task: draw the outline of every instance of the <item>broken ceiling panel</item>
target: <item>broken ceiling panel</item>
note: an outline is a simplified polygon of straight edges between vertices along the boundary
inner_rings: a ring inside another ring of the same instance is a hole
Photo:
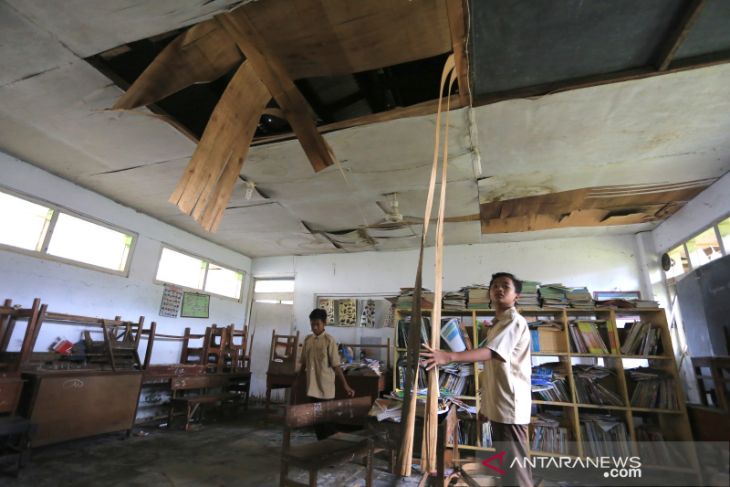
[[[556,228],[637,224],[653,222],[664,219],[675,212],[688,201],[710,185],[715,180],[702,180],[671,185],[634,185],[588,188],[485,203],[480,205],[481,225],[482,233],[500,233],[523,232]]]
[[[200,0],[156,0],[152,2],[141,2],[137,0],[104,0],[100,1],[80,0],[68,0],[61,2],[49,2],[45,0],[7,0],[7,2],[36,24],[40,25],[81,57],[86,57],[127,43],[201,22],[217,12],[241,3],[241,0],[213,0],[201,2]]]
[[[369,250],[373,250],[376,243],[376,241],[370,237],[364,229],[358,229],[354,230],[349,230],[334,232],[321,232],[322,235],[332,242],[336,247],[349,252]]]

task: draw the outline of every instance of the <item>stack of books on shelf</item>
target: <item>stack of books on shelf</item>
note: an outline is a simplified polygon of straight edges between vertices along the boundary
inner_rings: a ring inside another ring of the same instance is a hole
[[[559,322],[551,320],[541,320],[528,321],[528,325],[531,334],[532,352],[546,352],[565,351],[564,343],[562,334],[563,324]]]
[[[545,307],[566,308],[569,304],[565,294],[570,290],[561,284],[555,283],[551,284],[544,284],[540,285],[539,290],[540,301],[542,306]]]
[[[562,415],[562,411],[541,412],[531,418],[531,422],[533,426],[530,450],[536,451],[549,452],[564,454],[569,454],[569,442],[571,439],[568,428],[560,426]]]
[[[477,446],[477,439],[478,429],[476,421],[459,421],[457,429],[458,443],[461,445],[468,445]]]
[[[544,401],[563,402],[571,402],[568,386],[566,380],[566,372],[564,364],[559,362],[555,362],[533,367],[531,380],[532,386],[533,397]]]
[[[413,306],[413,297],[415,288],[401,288],[396,301],[396,305],[397,309],[411,310]],[[422,289],[421,294],[421,309],[429,309],[433,309],[434,293],[427,289]]]
[[[442,303],[442,308],[444,311],[455,310],[461,310],[466,309],[466,302],[467,298],[465,293],[462,289],[462,291],[448,292],[443,294]]]
[[[625,337],[621,350],[622,354],[633,355],[656,355],[660,354],[661,337],[661,329],[658,327],[653,327],[651,323],[647,322],[633,322],[624,328]]]
[[[538,287],[541,283],[535,281],[522,280],[522,291],[519,298],[519,306],[528,308],[535,307],[539,307]]]
[[[467,298],[467,309],[490,309],[489,302],[490,304],[489,287],[485,285],[475,284],[461,288],[465,291]]]
[[[408,343],[409,331],[411,323],[411,317],[407,316],[406,318],[399,321],[398,324],[398,348],[408,348]],[[426,317],[421,317],[421,344],[429,344],[431,325],[430,318]]]
[[[631,405],[636,407],[647,408],[653,408],[677,410],[679,407],[678,399],[671,375],[661,370],[645,367],[641,367],[627,371],[629,376],[636,384],[631,397]]]
[[[631,456],[631,450],[629,444],[629,437],[625,423],[616,417],[606,414],[587,414],[581,413],[580,419],[581,437],[583,438],[584,450],[585,455],[589,457],[599,457],[603,456],[624,457]]]
[[[594,302],[591,294],[586,287],[576,287],[574,288],[570,288],[566,293],[566,297],[569,302],[571,308],[580,309],[594,309]]]
[[[576,398],[579,403],[588,404],[603,405],[624,406],[623,400],[617,392],[611,390],[598,382],[614,374],[612,370],[596,365],[580,365],[578,364],[573,366],[573,373],[575,380]]]
[[[439,367],[439,384],[441,389],[448,390],[451,395],[456,396],[464,396],[471,392],[474,381],[474,368],[473,364],[461,363],[463,364],[449,364]]]
[[[630,301],[636,308],[645,309],[654,309],[659,307],[659,303],[654,300],[647,300],[635,299]]]
[[[611,349],[611,353],[617,353],[617,348],[614,342],[614,336],[610,324],[604,321],[598,321],[579,320],[569,323],[569,329],[574,352],[580,353],[603,354],[608,354],[609,350],[599,330],[599,326],[608,326],[607,332]]]
[[[378,421],[390,420],[391,421],[400,422],[403,402],[398,400],[385,398],[377,398],[373,404],[368,414],[370,416],[376,417]]]
[[[640,424],[637,425],[635,430],[640,454],[642,460],[642,464],[653,465],[680,465],[686,460],[685,456],[680,450],[678,442],[670,443],[666,442],[663,434],[658,426],[653,424],[642,424],[642,418],[638,416],[637,420]]]

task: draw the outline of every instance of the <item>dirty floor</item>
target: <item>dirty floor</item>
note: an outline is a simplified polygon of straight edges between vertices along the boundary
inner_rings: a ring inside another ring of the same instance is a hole
[[[214,421],[199,425],[192,431],[146,428],[129,438],[121,434],[111,434],[34,449],[29,463],[21,472],[18,478],[0,475],[0,486],[16,487],[75,486],[146,486],[190,487],[195,486],[278,486],[281,439],[281,425],[276,421],[268,420],[261,409],[253,409],[246,413],[241,413],[239,419]],[[364,485],[364,466],[353,463],[321,470],[318,477],[318,486],[345,487]],[[415,487],[420,479],[416,477],[402,479],[386,472],[386,462],[376,458],[374,477],[376,487]],[[313,431],[303,429],[295,432],[291,442],[315,441]],[[306,483],[308,478],[307,472],[290,469],[290,478]]]

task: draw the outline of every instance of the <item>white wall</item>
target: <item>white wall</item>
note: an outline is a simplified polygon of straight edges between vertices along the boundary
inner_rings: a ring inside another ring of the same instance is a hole
[[[562,282],[567,285],[577,286],[586,285],[591,290],[636,290],[641,286],[635,253],[636,247],[633,236],[603,236],[594,238],[572,238],[510,243],[446,246],[444,253],[444,290],[455,290],[472,283],[488,283],[491,273],[499,271],[513,272],[520,278],[547,282]],[[295,294],[292,323],[303,334],[309,334],[308,315],[315,304],[315,296],[319,294],[398,294],[400,287],[412,287],[415,280],[418,250],[391,252],[369,252],[346,254],[330,254],[315,256],[258,258],[253,261],[253,277],[295,276]],[[393,330],[362,329],[329,327],[327,331],[340,341],[357,341],[359,332],[363,336],[391,334]],[[434,289],[434,271],[433,248],[426,250],[424,262],[424,287]]]
[[[11,298],[15,304],[30,306],[34,297],[40,297],[50,311],[107,318],[120,315],[125,319],[136,319],[141,315],[145,316],[147,324],[156,320],[159,333],[181,334],[187,325],[201,333],[211,322],[223,326],[232,323],[241,329],[246,318],[246,304],[223,298],[211,297],[210,319],[164,318],[158,315],[163,286],[153,283],[162,242],[246,272],[245,285],[249,283],[251,259],[147,216],[19,160],[0,152],[0,172],[3,176],[0,185],[59,205],[72,210],[135,232],[139,235],[132,257],[129,277],[124,277],[10,251],[0,250],[0,298]],[[64,336],[75,342],[79,337],[79,330],[73,327],[49,324],[43,327],[35,350],[45,350],[55,337]],[[157,341],[151,361],[155,363],[178,363],[181,346],[179,342]],[[21,344],[23,328],[19,326],[13,336],[9,348],[17,349]],[[142,356],[145,347],[143,343],[139,350]],[[243,295],[248,296],[246,288]]]

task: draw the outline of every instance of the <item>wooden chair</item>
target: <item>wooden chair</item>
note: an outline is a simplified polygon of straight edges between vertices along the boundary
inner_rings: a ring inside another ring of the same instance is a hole
[[[372,403],[368,396],[343,400],[335,400],[291,406],[287,406],[281,458],[280,486],[317,487],[317,471],[328,466],[347,463],[360,456],[366,456],[366,487],[372,486],[373,454],[374,450],[373,441],[368,435],[338,433],[323,440],[292,446],[290,442],[292,429],[339,420],[351,420],[366,417]],[[309,484],[304,484],[288,479],[289,466],[301,468],[309,471]]]
[[[228,344],[227,357],[230,361],[230,366],[233,371],[245,371],[250,370],[250,357],[248,354],[248,326],[244,326],[243,330],[235,330],[234,324],[228,325]],[[240,343],[237,342],[240,337]]]
[[[101,320],[103,336],[103,341],[93,341],[89,332],[84,330],[84,337],[86,352],[89,362],[106,363],[111,365],[112,370],[116,371],[118,367],[126,369],[141,369],[142,365],[138,353],[138,348],[144,324],[144,316],[140,317],[138,322],[122,321],[118,315],[114,320]]]
[[[270,402],[271,390],[278,388],[289,388],[294,384],[296,377],[296,364],[299,339],[299,332],[294,335],[277,335],[274,329],[272,336],[269,363],[267,371],[267,384],[265,408],[268,413]]]
[[[180,363],[188,365],[200,365],[204,364],[204,346],[196,347],[190,347],[190,340],[198,340],[205,337],[205,335],[195,335],[191,334],[191,330],[188,326],[184,331]]]

